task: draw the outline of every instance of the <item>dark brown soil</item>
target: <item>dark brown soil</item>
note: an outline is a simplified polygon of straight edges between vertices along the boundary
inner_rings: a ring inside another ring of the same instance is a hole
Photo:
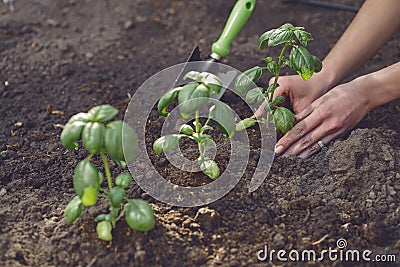
[[[147,233],[131,231],[122,219],[114,231],[114,241],[110,244],[96,238],[94,217],[107,209],[107,202],[101,202],[96,207],[88,208],[73,226],[63,220],[63,210],[73,196],[72,173],[77,162],[85,156],[83,152],[66,151],[59,142],[60,126],[72,115],[98,104],[108,103],[119,108],[121,118],[132,94],[146,79],[164,68],[184,61],[195,44],[199,43],[205,55],[220,33],[233,1],[90,0],[76,1],[33,0],[16,2],[16,12],[11,13],[0,3],[0,266],[270,266],[281,264],[257,260],[257,252],[267,245],[269,249],[313,249],[317,251],[335,247],[339,238],[346,238],[349,249],[372,250],[377,254],[395,254],[399,262],[400,232],[400,163],[400,101],[395,101],[373,111],[348,135],[334,142],[321,152],[308,160],[276,158],[266,180],[256,192],[248,193],[247,183],[257,162],[257,154],[253,153],[245,177],[227,196],[205,207],[191,208],[176,208],[157,202],[135,185],[128,193],[132,197],[144,198],[154,206],[157,222],[155,229]],[[264,54],[258,50],[258,36],[265,31],[287,22],[306,27],[315,37],[309,48],[321,58],[329,51],[356,13],[290,4],[276,0],[258,1],[255,12],[244,29],[233,43],[230,56],[224,62],[242,70],[259,63]],[[398,33],[376,56],[359,70],[356,75],[379,69],[399,61],[400,37]],[[360,262],[342,263],[325,261],[308,264],[331,266],[365,266]],[[360,6],[361,0],[340,0],[334,2]],[[307,265],[303,263],[284,263],[291,266]],[[228,94],[223,100],[231,100]],[[200,176],[198,183],[205,182]]]

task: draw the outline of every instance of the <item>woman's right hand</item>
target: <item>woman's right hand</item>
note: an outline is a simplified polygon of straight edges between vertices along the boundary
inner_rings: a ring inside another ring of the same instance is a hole
[[[292,107],[295,114],[298,114],[311,104],[313,101],[317,99],[325,93],[330,89],[330,85],[329,80],[323,73],[317,73],[312,76],[309,80],[305,81],[298,75],[283,76],[279,77],[278,81],[279,87],[275,90],[273,98],[274,99],[278,96],[283,96],[286,98],[290,98],[290,102]],[[257,110],[253,116],[258,117],[265,115],[264,107],[267,103],[265,101]],[[271,84],[274,82],[272,77],[269,82]]]

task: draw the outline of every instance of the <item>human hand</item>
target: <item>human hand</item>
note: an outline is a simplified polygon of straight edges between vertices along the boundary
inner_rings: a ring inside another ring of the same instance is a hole
[[[357,82],[353,81],[352,82],[340,85],[334,88],[324,95],[316,100],[310,105],[302,111],[296,115],[296,125],[279,140],[275,147],[275,153],[285,156],[298,156],[301,158],[307,158],[322,149],[318,143],[320,140],[325,146],[331,141],[354,127],[365,115],[368,111],[368,101],[362,91],[361,87],[357,86]]]
[[[286,98],[290,98],[292,108],[296,114],[304,110],[308,106],[316,99],[323,95],[326,91],[330,89],[327,81],[330,80],[321,73],[315,73],[310,79],[306,81],[302,79],[300,75],[295,75],[285,76],[279,77],[278,81],[279,87],[275,90],[273,98],[274,99],[278,96],[283,96]],[[253,117],[260,117],[265,115],[264,108],[266,104],[265,100],[259,108],[258,108]],[[270,78],[269,84],[273,84],[273,78]]]

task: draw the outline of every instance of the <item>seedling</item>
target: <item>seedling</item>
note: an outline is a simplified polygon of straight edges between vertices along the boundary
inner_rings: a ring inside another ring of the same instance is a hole
[[[237,77],[235,84],[235,88],[238,93],[242,95],[246,95],[246,102],[251,103],[257,102],[260,104],[266,100],[265,110],[268,116],[271,111],[276,129],[282,133],[285,133],[294,127],[295,118],[294,114],[287,108],[280,106],[286,99],[282,96],[278,96],[273,100],[275,89],[279,87],[278,80],[282,70],[287,66],[297,72],[304,80],[308,80],[315,73],[320,71],[322,67],[321,61],[307,50],[307,46],[309,41],[313,40],[312,36],[302,27],[295,27],[288,23],[276,29],[269,30],[260,36],[259,45],[260,49],[264,51],[267,47],[283,46],[279,55],[276,60],[269,57],[262,59],[266,62],[266,66],[256,66],[247,70]],[[266,88],[258,87],[248,90],[252,84],[258,81],[261,77],[264,70],[267,70],[274,76],[273,83]],[[237,130],[242,130],[253,125],[258,122],[268,123],[271,119],[268,117],[258,121],[257,119],[247,118],[238,123]],[[287,59],[286,52],[290,52]]]
[[[222,86],[221,80],[215,75],[211,73],[205,72],[190,71],[184,76],[184,80],[189,79],[194,80],[182,86],[172,89],[162,96],[158,103],[158,111],[161,116],[166,116],[170,113],[167,110],[168,106],[177,98],[179,106],[179,111],[182,118],[187,119],[194,114],[194,120],[193,124],[194,128],[188,124],[183,124],[180,128],[180,132],[176,134],[172,134],[160,137],[153,143],[153,149],[156,154],[160,154],[178,147],[181,139],[186,138],[194,140],[197,144],[199,155],[197,162],[202,172],[212,179],[218,178],[220,174],[220,169],[217,163],[205,155],[206,149],[214,144],[212,136],[208,134],[214,128],[209,124],[211,120],[221,129],[225,137],[232,138],[235,132],[235,121],[233,112],[227,105],[210,97],[213,94],[219,94]],[[201,125],[199,111],[211,102],[212,105],[209,109],[205,123]]]
[[[126,195],[126,188],[129,187],[132,181],[132,177],[128,171],[125,171],[116,176],[114,182],[111,176],[111,172],[108,157],[115,161],[122,169],[126,169],[126,162],[132,161],[137,149],[137,136],[133,129],[120,120],[110,121],[117,115],[118,110],[109,105],[95,106],[86,113],[79,113],[71,117],[65,126],[61,134],[61,142],[64,147],[71,150],[79,150],[78,140],[81,140],[84,148],[86,149],[89,155],[83,160],[78,163],[74,171],[73,178],[73,183],[74,189],[77,195],[69,202],[65,209],[64,215],[67,222],[72,223],[81,215],[84,207],[91,206],[95,204],[98,197],[108,198],[110,202],[110,213],[106,214],[101,214],[96,217],[97,225],[96,230],[99,238],[106,241],[112,241],[112,229],[116,227],[116,223],[124,215],[127,222],[131,229],[145,232],[150,230],[154,227],[155,223],[154,213],[150,205],[145,201],[138,199],[129,199]],[[103,164],[107,185],[106,189],[101,187],[104,175],[101,171],[94,166],[91,162],[96,155],[99,155]],[[130,145],[125,147],[125,157],[123,149],[123,141]]]

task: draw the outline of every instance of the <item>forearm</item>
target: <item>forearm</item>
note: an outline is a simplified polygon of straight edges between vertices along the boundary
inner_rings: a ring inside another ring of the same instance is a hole
[[[336,85],[342,80],[352,73],[374,55],[392,36],[400,26],[400,0],[386,0],[382,1],[374,0],[366,0],[352,22],[330,52],[323,61],[323,67],[321,74],[327,82],[330,88]]]
[[[400,98],[400,62],[397,63],[376,72],[371,73],[360,77],[352,81],[355,90],[359,90],[359,94],[364,100],[368,111],[373,109],[379,106],[394,100]]]

